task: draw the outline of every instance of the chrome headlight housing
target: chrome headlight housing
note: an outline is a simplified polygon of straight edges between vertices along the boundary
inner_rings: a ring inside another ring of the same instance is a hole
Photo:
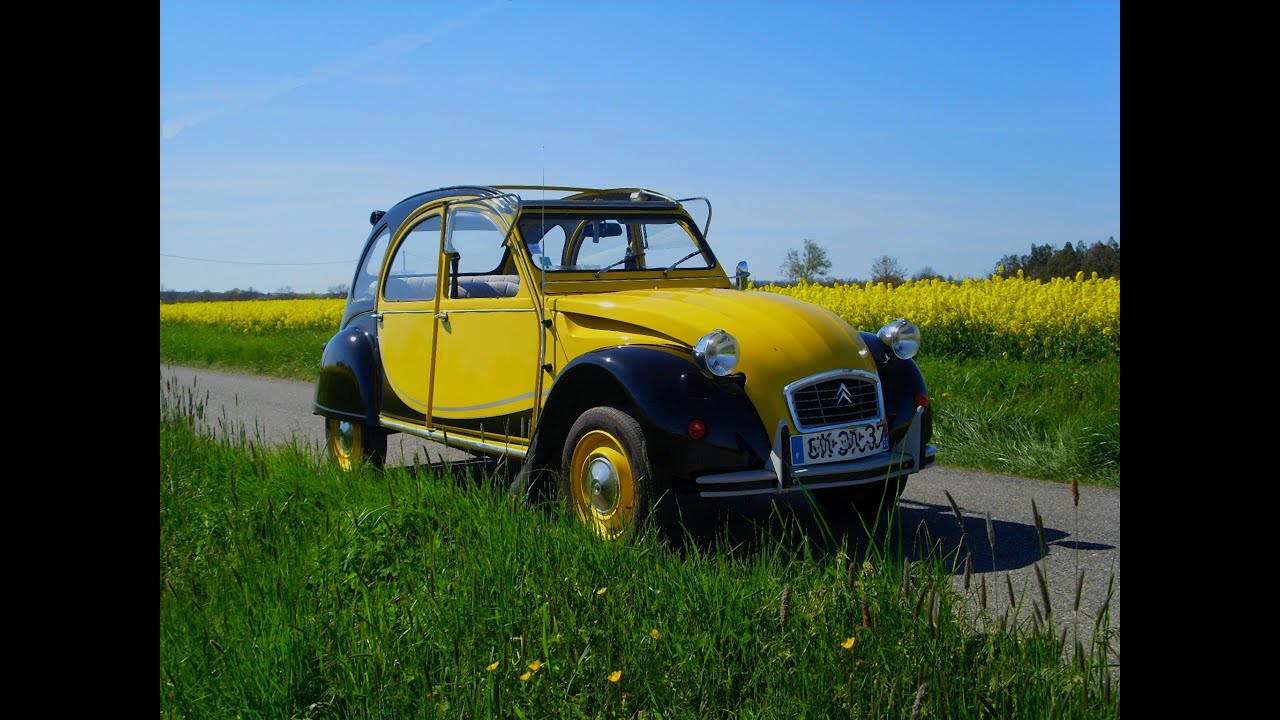
[[[915,324],[907,320],[899,318],[883,326],[877,333],[879,338],[899,359],[911,359],[917,354],[920,343],[920,330]]]
[[[732,335],[721,329],[717,329],[699,339],[694,348],[694,357],[700,369],[709,376],[722,377],[732,374],[737,368],[739,357],[739,343]]]

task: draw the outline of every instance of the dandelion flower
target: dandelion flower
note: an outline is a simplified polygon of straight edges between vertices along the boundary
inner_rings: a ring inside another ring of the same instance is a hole
[[[622,676],[622,670],[616,670],[609,674],[608,678],[610,682],[615,683],[619,682]]]
[[[528,667],[532,672],[536,672],[540,670],[542,666],[541,660],[536,660],[530,663],[529,663]]]
[[[840,644],[845,649],[851,649],[855,646],[856,642],[856,636],[848,638]]]
[[[650,636],[655,640],[659,640],[662,636],[660,631],[654,627],[650,632]]]
[[[499,665],[499,661],[495,661],[487,666],[486,670],[490,672],[494,672],[498,669]]]
[[[532,671],[527,671],[520,676],[520,679],[523,683],[529,681],[532,675]]]
[[[595,591],[595,594],[599,596],[604,595],[607,591],[607,586],[603,586]]]

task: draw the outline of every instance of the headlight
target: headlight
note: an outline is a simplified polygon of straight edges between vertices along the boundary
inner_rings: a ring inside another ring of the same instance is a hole
[[[738,364],[739,348],[737,340],[731,335],[723,330],[718,329],[699,339],[694,348],[694,356],[700,368],[709,375],[724,377],[734,372]]]
[[[896,356],[902,359],[910,359],[917,354],[920,342],[920,330],[915,324],[904,319],[899,318],[883,326],[877,333],[880,340],[891,349]]]

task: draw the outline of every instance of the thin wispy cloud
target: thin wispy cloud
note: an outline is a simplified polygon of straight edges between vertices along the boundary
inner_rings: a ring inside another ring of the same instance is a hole
[[[165,92],[160,95],[160,105],[199,105],[199,108],[166,118],[161,124],[161,136],[170,141],[188,128],[219,118],[236,115],[253,106],[260,105],[299,89],[344,77],[350,77],[377,67],[388,58],[412,52],[434,41],[446,33],[475,22],[499,8],[509,4],[509,0],[496,0],[463,16],[446,19],[427,32],[396,35],[386,39],[352,56],[323,66],[305,75],[287,77],[252,87],[205,93]]]

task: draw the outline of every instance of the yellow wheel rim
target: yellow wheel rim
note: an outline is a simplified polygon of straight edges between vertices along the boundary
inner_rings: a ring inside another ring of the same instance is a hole
[[[330,454],[344,471],[350,471],[354,468],[357,458],[362,457],[362,441],[361,428],[359,424],[333,418],[328,418],[326,422],[326,430],[327,442]]]
[[[579,440],[574,450],[569,481],[572,504],[579,519],[593,527],[600,536],[606,539],[616,539],[625,533],[635,510],[635,488],[631,465],[621,442],[611,434],[601,430],[591,430]]]

